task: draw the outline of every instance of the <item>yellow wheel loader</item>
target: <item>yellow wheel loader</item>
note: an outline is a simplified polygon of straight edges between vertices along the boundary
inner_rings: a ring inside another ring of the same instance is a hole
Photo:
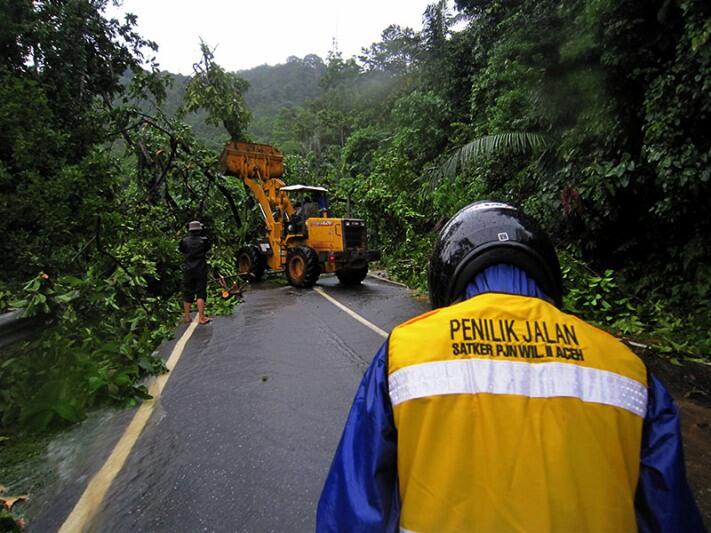
[[[240,250],[237,259],[238,271],[256,280],[261,279],[266,269],[285,271],[289,283],[296,287],[309,287],[314,285],[322,272],[334,272],[342,285],[357,285],[366,277],[369,262],[379,258],[379,253],[368,250],[366,225],[363,220],[331,217],[326,188],[301,185],[287,186],[282,179],[284,172],[283,154],[272,146],[260,144],[231,141],[225,147],[220,157],[221,171],[225,174],[240,179],[252,193],[262,214],[265,226],[264,237]]]

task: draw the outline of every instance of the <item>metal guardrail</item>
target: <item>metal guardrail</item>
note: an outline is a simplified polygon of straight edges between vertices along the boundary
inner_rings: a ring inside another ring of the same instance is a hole
[[[26,318],[22,316],[24,311],[20,309],[5,313],[0,314],[0,348],[4,347],[29,338],[35,335],[45,328],[47,324],[45,317],[39,316]]]

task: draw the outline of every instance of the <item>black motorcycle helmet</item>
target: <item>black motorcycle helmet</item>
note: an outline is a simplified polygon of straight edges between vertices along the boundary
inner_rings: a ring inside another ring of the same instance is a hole
[[[500,264],[510,264],[520,268],[533,277],[543,292],[552,299],[556,306],[560,307],[562,300],[562,278],[557,255],[548,237],[535,221],[508,204],[490,201],[479,201],[464,207],[444,226],[435,245],[429,266],[428,282],[430,299],[433,308],[446,306],[462,298],[469,282],[480,272],[491,265]]]

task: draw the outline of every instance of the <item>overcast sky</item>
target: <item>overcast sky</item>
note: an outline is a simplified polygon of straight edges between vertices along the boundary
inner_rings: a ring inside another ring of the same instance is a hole
[[[107,14],[113,17],[129,12],[138,16],[138,32],[145,38],[155,41],[159,46],[158,58],[161,69],[190,75],[193,65],[199,58],[199,37],[203,38],[211,47],[217,46],[216,61],[228,70],[248,69],[258,65],[283,63],[291,54],[300,57],[313,53],[325,58],[332,45],[333,38],[337,39],[339,49],[345,58],[359,53],[361,48],[379,40],[383,30],[392,23],[410,27],[419,31],[422,26],[422,15],[428,4],[435,0],[302,0],[298,1],[278,0],[204,0],[200,1],[178,0],[124,0],[121,8],[110,7]]]

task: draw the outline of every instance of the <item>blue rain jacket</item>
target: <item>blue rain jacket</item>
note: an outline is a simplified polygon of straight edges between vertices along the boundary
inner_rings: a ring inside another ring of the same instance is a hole
[[[400,507],[397,468],[397,436],[388,389],[387,341],[378,351],[365,373],[357,392],[318,504],[316,531],[321,532],[394,532],[399,530]],[[705,528],[686,479],[678,411],[668,391],[656,377],[650,374],[647,411],[644,422],[640,471],[635,503],[639,532],[704,532]],[[532,278],[518,268],[508,265],[495,265],[483,271],[467,286],[467,299],[483,292],[504,292],[548,299]]]

